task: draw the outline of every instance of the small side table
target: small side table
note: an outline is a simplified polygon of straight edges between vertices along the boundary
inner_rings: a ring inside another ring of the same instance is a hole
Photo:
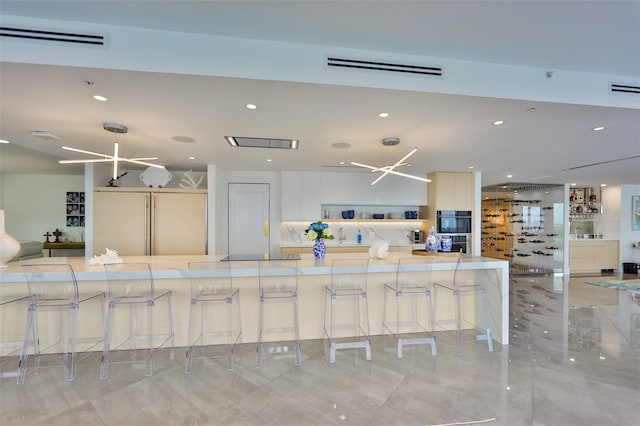
[[[49,253],[49,257],[52,257],[52,249],[85,249],[85,242],[43,242],[43,249],[48,249]]]

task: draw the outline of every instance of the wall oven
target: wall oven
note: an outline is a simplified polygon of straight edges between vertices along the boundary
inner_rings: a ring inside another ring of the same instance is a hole
[[[437,232],[441,234],[471,234],[472,218],[471,211],[463,211],[437,210]]]
[[[462,235],[460,234],[456,235],[451,235],[452,243],[452,252],[463,253],[465,254],[470,252],[470,248],[469,246],[470,240],[470,234],[466,234]]]

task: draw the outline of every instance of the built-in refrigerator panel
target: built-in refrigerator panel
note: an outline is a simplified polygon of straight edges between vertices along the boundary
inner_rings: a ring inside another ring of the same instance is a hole
[[[160,255],[192,255],[206,254],[207,240],[207,206],[205,193],[97,191],[94,194],[94,236],[93,251],[95,256],[104,253],[106,248],[117,250],[120,256]]]
[[[135,192],[128,193],[122,192],[94,192],[94,240],[93,249],[94,255],[99,255],[105,252],[106,248],[116,250],[120,256],[147,255],[150,251],[149,218],[149,193]]]
[[[206,194],[154,193],[152,197],[152,212],[153,218],[151,230],[152,254],[159,255],[205,254],[207,239],[206,226],[203,230],[203,224],[206,224]]]

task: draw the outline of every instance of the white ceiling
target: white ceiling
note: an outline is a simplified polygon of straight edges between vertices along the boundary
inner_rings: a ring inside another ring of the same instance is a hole
[[[380,166],[395,162],[415,146],[419,148],[407,173],[422,174],[438,170],[464,171],[471,165],[483,173],[483,184],[506,182],[509,173],[519,182],[599,184],[640,184],[640,157],[567,171],[574,167],[640,156],[640,99],[635,109],[417,92],[412,91],[162,73],[2,62],[0,70],[0,138],[11,140],[14,146],[0,145],[0,161],[3,171],[27,170],[30,165],[19,161],[17,146],[65,158],[73,158],[59,147],[63,143],[30,137],[30,130],[50,130],[64,137],[65,145],[102,152],[113,147],[99,123],[112,120],[131,128],[124,141],[128,157],[157,155],[169,170],[203,169],[207,163],[243,170],[297,169],[331,170],[341,161],[356,161]],[[54,20],[74,21],[362,49],[492,63],[627,76],[634,81],[640,78],[640,1],[508,1],[504,2],[428,1],[299,1],[293,2],[249,1],[1,1],[0,14]],[[225,135],[299,138],[300,150],[231,149],[224,140]],[[84,83],[88,79],[109,93],[109,103],[85,102],[92,88]],[[380,139],[395,135],[402,140],[398,147],[384,148]],[[194,143],[177,143],[170,138],[177,135],[195,138]],[[352,148],[339,150],[330,146],[336,142],[349,142]],[[34,163],[35,153],[22,150],[22,158]],[[245,99],[259,106],[254,112],[244,108]],[[604,132],[591,132],[592,126],[607,125]],[[392,114],[387,120],[376,117],[382,110]],[[499,127],[489,124],[500,118],[507,122]],[[71,166],[53,166],[58,170],[72,170]]]

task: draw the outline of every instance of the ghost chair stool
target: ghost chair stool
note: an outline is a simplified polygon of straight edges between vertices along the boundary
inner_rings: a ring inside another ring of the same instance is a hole
[[[173,320],[171,301],[172,292],[168,290],[156,290],[150,263],[116,263],[104,265],[109,289],[104,351],[102,357],[100,379],[107,379],[112,356],[111,351],[119,350],[128,343],[128,351],[129,359],[125,362],[137,362],[136,356],[139,343],[144,347],[146,354],[144,361],[145,365],[145,376],[151,376],[154,371],[154,351],[168,343],[171,350],[171,358],[173,358],[174,339]],[[128,311],[128,335],[124,340],[114,343],[114,322],[118,316],[117,312],[123,310]],[[166,304],[166,317],[164,321],[165,333],[157,333],[154,323],[157,319],[156,312],[162,303]]]
[[[259,262],[259,301],[258,330],[256,350],[256,368],[263,368],[265,354],[281,357],[288,356],[289,347],[282,342],[292,342],[292,349],[295,365],[301,365],[301,349],[299,323],[298,294],[298,260],[264,260]],[[288,305],[290,308],[282,308],[283,304]],[[268,339],[269,343],[264,342]]]
[[[371,347],[371,339],[369,325],[367,292],[368,258],[360,259],[345,259],[333,259],[331,266],[330,284],[325,287],[325,309],[323,333],[323,338],[330,363],[335,363],[336,357],[336,351],[344,349],[365,349],[365,360],[372,360]]]
[[[487,286],[490,282],[479,282],[476,272],[488,273],[484,270],[473,270],[473,263],[485,260],[481,257],[465,256],[460,256],[456,263],[452,279],[448,280],[435,280],[434,285],[434,309],[435,325],[447,330],[446,323],[453,323],[456,334],[456,345],[458,355],[462,355],[463,345],[463,329],[468,328],[479,330],[480,334],[476,335],[476,340],[487,342],[489,352],[493,352],[493,344],[489,305],[487,297]],[[440,319],[438,315],[439,301],[439,295],[444,292],[452,296],[454,312],[454,319]],[[465,310],[465,299],[471,299],[474,304]]]
[[[394,336],[397,342],[397,358],[403,358],[403,346],[430,344],[432,356],[437,355],[437,349],[433,323],[431,291],[431,274],[432,260],[421,257],[399,258],[397,265],[395,281],[384,284],[383,315],[382,329],[383,335],[390,334]]]
[[[104,343],[104,312],[105,292],[97,292],[80,294],[75,272],[70,264],[31,264],[21,266],[27,282],[30,299],[21,354],[18,367],[17,384],[23,384],[26,376],[29,353],[29,347],[32,346],[36,359],[36,365],[39,369],[42,353],[48,353],[57,345],[63,361],[65,381],[75,381],[77,366],[77,344],[84,344],[88,351]],[[87,324],[90,318],[98,321],[94,325],[99,336],[78,338],[77,334],[80,308],[91,303],[96,305],[94,309],[88,311],[82,310],[83,314],[87,312]],[[59,321],[52,321],[47,314],[48,321],[41,321],[46,314],[51,312],[57,314]],[[48,347],[42,348],[42,344],[54,335],[59,338]],[[56,326],[59,326],[58,333],[54,333]]]
[[[218,346],[222,345],[226,346],[225,356],[228,370],[233,370],[236,346],[242,341],[242,334],[240,304],[240,292],[238,288],[234,288],[232,278],[231,262],[212,262],[188,262],[190,284],[190,302],[185,367],[185,373],[191,373],[192,367],[192,361],[194,357],[208,357],[213,355],[207,353],[207,347]]]

